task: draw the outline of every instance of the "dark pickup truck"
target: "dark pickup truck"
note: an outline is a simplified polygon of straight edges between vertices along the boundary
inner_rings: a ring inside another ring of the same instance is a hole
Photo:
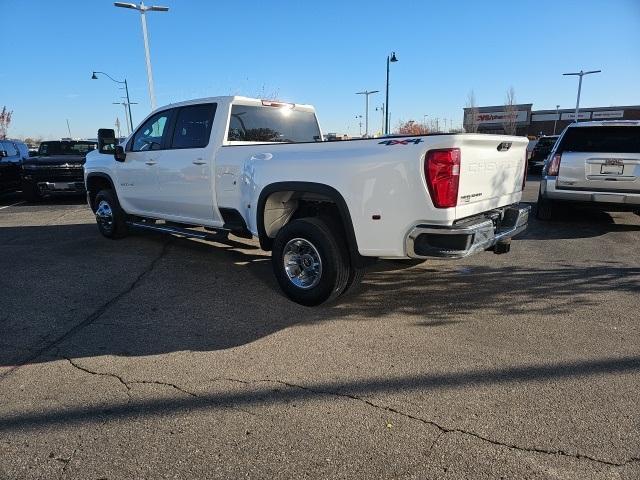
[[[63,140],[61,141],[46,141],[41,143],[37,155],[29,158],[23,162],[22,171],[22,192],[27,201],[37,201],[47,195],[61,193],[85,193],[83,166],[88,152],[96,148],[96,142],[88,141]]]

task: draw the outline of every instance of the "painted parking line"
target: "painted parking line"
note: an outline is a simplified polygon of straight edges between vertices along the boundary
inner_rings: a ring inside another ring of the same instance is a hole
[[[0,207],[0,210],[8,208],[26,203],[26,201],[22,201],[9,205]]]

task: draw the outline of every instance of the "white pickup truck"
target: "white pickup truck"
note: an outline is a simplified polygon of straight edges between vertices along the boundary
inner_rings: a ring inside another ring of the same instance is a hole
[[[361,279],[363,270],[375,258],[399,259],[441,257],[458,258],[487,249],[502,254],[509,250],[511,237],[526,228],[530,207],[519,205],[525,180],[527,139],[522,137],[470,134],[445,134],[324,142],[313,106],[229,96],[188,101],[164,106],[151,113],[125,141],[117,147],[113,130],[99,130],[99,149],[87,156],[84,173],[88,199],[102,234],[110,238],[123,237],[132,226],[188,237],[220,239],[230,233],[244,237],[258,237],[262,249],[272,252],[273,270],[280,286],[289,298],[304,305],[316,305],[336,298]]]

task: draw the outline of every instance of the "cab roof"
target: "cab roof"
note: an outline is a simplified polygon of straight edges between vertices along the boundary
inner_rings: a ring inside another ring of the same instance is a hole
[[[265,103],[279,103],[292,105],[295,110],[315,112],[314,106],[307,104],[301,104],[283,101],[284,100],[262,99],[233,95],[235,96],[227,96],[207,97],[189,100],[173,103],[159,107],[155,111],[160,111],[169,108],[207,103],[216,103],[226,105],[232,104],[266,106]]]

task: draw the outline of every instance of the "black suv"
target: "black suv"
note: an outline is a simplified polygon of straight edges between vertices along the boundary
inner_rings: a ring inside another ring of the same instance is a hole
[[[25,198],[29,201],[39,201],[44,195],[59,193],[85,193],[83,166],[86,158],[86,154],[96,148],[97,142],[87,141],[63,140],[61,141],[46,141],[41,143],[37,155],[29,158],[23,162],[22,175],[22,191]]]
[[[552,136],[541,136],[534,147],[528,163],[530,173],[539,173],[543,170],[544,163],[559,136],[559,135]]]

